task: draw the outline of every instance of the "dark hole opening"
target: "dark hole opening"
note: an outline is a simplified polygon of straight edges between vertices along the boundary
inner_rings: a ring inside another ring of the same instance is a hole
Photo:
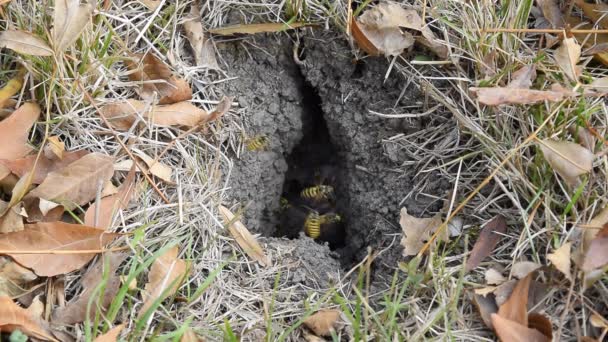
[[[319,226],[319,235],[315,240],[321,243],[328,242],[331,250],[345,246],[345,219],[339,211],[337,201],[341,198],[339,185],[341,168],[341,163],[336,148],[332,143],[329,131],[324,118],[321,106],[321,99],[314,88],[303,81],[300,86],[303,96],[302,104],[304,108],[303,127],[303,137],[287,158],[288,167],[282,193],[282,205],[277,232],[278,237],[297,238],[305,229],[305,225],[312,225],[311,231],[314,231],[315,221],[306,220],[316,213],[321,219]],[[330,187],[333,189],[333,193],[328,195],[328,199],[315,200],[301,195],[304,190],[320,195]]]

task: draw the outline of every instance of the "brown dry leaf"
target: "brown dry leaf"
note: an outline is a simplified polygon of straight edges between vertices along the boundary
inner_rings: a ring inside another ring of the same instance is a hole
[[[159,178],[168,183],[172,183],[172,176],[173,170],[168,166],[160,162],[159,161],[155,162],[154,158],[151,157],[144,153],[144,152],[134,148],[132,150],[137,157],[141,158],[148,167],[148,171],[153,175]]]
[[[192,90],[186,81],[180,78],[175,77],[169,67],[163,62],[151,53],[144,54],[146,55],[138,54],[133,55],[134,60],[128,58],[125,62],[126,67],[132,72],[128,75],[129,79],[134,82],[141,82],[141,87],[138,91],[140,96],[147,101],[157,100],[159,105],[170,104],[192,99]]]
[[[506,279],[499,271],[493,268],[488,268],[490,269],[487,269],[484,275],[486,282],[486,284],[493,285],[498,285],[503,283],[507,280]]]
[[[579,176],[588,173],[593,167],[594,154],[590,151],[582,146],[575,143],[564,141],[557,141],[545,139],[540,142],[540,148],[544,155],[545,159],[548,163],[557,173],[563,177],[565,181],[572,185],[577,184]]]
[[[30,130],[38,118],[40,113],[40,108],[37,104],[31,103],[25,103],[4,120],[0,121],[0,146],[3,146],[0,150],[0,159],[6,159],[10,160],[23,157],[31,151],[31,147],[27,145],[28,138]]]
[[[507,86],[507,88],[524,89],[529,89],[531,86],[534,79],[536,79],[536,68],[534,64],[524,66],[516,71],[511,75],[512,79]]]
[[[501,341],[510,342],[550,342],[551,340],[537,330],[528,327],[524,325],[502,317],[498,314],[491,314],[493,326],[496,332]]]
[[[124,130],[128,130],[135,122],[138,116],[148,119],[151,124],[162,126],[180,126],[193,127],[202,123],[210,116],[206,111],[188,102],[184,102],[168,105],[150,106],[141,101],[133,100],[128,100],[106,105],[101,109],[103,114],[115,129]]]
[[[204,342],[204,339],[196,334],[191,328],[188,328],[181,337],[180,340],[180,342]]]
[[[103,198],[102,197],[98,210],[95,202],[86,211],[84,220],[84,224],[88,226],[104,229],[108,229],[112,223],[115,214],[120,210],[126,208],[130,201],[135,189],[135,168],[132,168],[116,194]],[[100,213],[96,223],[95,221],[95,217],[96,212]]]
[[[550,320],[545,316],[541,314],[535,313],[530,313],[528,316],[528,328],[534,329],[538,331],[542,334],[547,337],[547,341],[552,341],[552,324]]]
[[[575,0],[575,4],[582,9],[584,14],[589,18],[597,25],[605,29],[608,29],[608,19],[605,14],[608,13],[608,4],[602,3],[589,3],[584,0]]]
[[[41,39],[28,32],[16,30],[4,30],[0,35],[0,47],[4,47],[15,51],[22,54],[37,56],[53,56],[53,50],[48,45],[48,44]]]
[[[574,37],[570,38],[565,38],[560,46],[556,49],[554,54],[554,58],[558,66],[559,66],[569,79],[576,82],[580,75],[578,70],[577,65],[580,59],[581,53],[581,46],[579,45]]]
[[[518,281],[510,296],[507,301],[502,304],[499,309],[498,315],[505,319],[527,326],[528,322],[528,312],[527,308],[530,285],[532,280],[532,272],[525,277]]]
[[[86,155],[78,160],[59,170],[49,173],[46,179],[35,189],[28,194],[27,198],[40,198],[60,204],[70,210],[76,208],[76,206],[88,203],[96,197],[98,189],[110,179],[114,173],[113,164],[113,158],[99,153],[92,153]]]
[[[220,205],[219,210],[231,235],[248,256],[257,261],[264,267],[270,266],[270,260],[254,236],[249,231],[235,216],[228,208]]]
[[[23,216],[21,215],[23,208],[20,202],[16,205],[9,208],[7,203],[2,202],[0,205],[6,205],[6,211],[2,217],[0,217],[0,233],[6,233],[22,231],[24,229]]]
[[[113,184],[111,180],[110,179],[103,187],[103,189],[101,194],[101,198],[104,198],[115,194],[118,193],[119,189]]]
[[[57,341],[52,335],[48,328],[40,319],[31,316],[30,312],[14,303],[10,297],[4,296],[0,296],[0,330],[4,332],[11,332],[17,330],[21,331],[28,336],[43,340]]]
[[[337,310],[320,310],[306,319],[303,323],[309,329],[318,336],[327,336],[331,335],[331,332],[335,330],[336,325],[340,316],[341,312]]]
[[[404,247],[403,256],[409,256],[416,255],[430,238],[435,231],[442,223],[440,215],[429,218],[417,218],[408,214],[406,208],[402,208],[400,214],[400,223],[403,234],[400,244]],[[447,230],[444,231],[439,238],[440,241],[448,241]]]
[[[142,318],[155,301],[166,298],[174,294],[179,288],[189,273],[190,267],[189,263],[184,260],[178,258],[179,251],[177,245],[158,257],[152,264],[148,277],[148,282],[142,295],[144,303],[139,312],[138,318]]]
[[[511,269],[511,275],[519,279],[522,279],[532,272],[543,266],[539,264],[534,262],[528,261],[521,261],[519,262],[514,263]]]
[[[71,300],[66,306],[60,307],[54,310],[51,317],[51,321],[56,324],[67,325],[72,325],[78,323],[83,322],[88,318],[94,321],[96,312],[107,310],[120,288],[121,284],[120,278],[115,273],[119,266],[126,258],[126,254],[122,253],[114,253],[110,252],[103,255],[88,269],[81,279],[82,293]],[[101,283],[104,281],[104,290],[103,295],[94,292]],[[91,310],[87,313],[87,307],[92,299]],[[104,279],[104,264],[106,269],[107,279]],[[95,296],[93,300],[90,296]]]
[[[395,56],[400,54],[406,49],[410,47],[414,44],[415,40],[411,33],[402,31],[400,27],[395,24],[395,20],[391,20],[391,15],[387,20],[378,9],[379,5],[366,11],[358,19],[354,19],[353,31],[356,32],[353,36],[361,48],[372,55],[376,55],[381,53],[387,56]],[[368,47],[370,43],[378,53],[374,53],[374,51]],[[365,38],[361,40],[361,34]]]
[[[160,6],[161,2],[161,0],[137,0],[149,9],[149,10],[154,11]]]
[[[582,41],[585,48],[592,48],[594,45],[608,43],[608,35],[602,34],[593,35],[593,39],[586,39],[589,34],[582,33],[574,34],[578,41]],[[579,17],[571,16],[566,18],[567,23],[572,27],[576,27],[578,29],[596,29],[593,25],[583,22]],[[608,65],[608,53],[603,52],[599,52],[594,54],[594,58],[598,60],[605,65]]]
[[[562,16],[558,3],[554,0],[535,0],[541,10],[544,16],[550,24],[551,24],[552,28],[565,28],[565,23]]]
[[[547,260],[551,261],[555,268],[565,275],[568,280],[572,281],[571,266],[571,247],[572,243],[566,242],[560,247],[552,253],[547,254]]]
[[[486,296],[474,293],[472,297],[472,301],[479,313],[484,323],[488,328],[493,329],[492,321],[491,316],[497,312],[498,312],[498,307],[495,301],[494,295],[490,294]]]
[[[183,23],[183,27],[186,34],[186,37],[190,43],[194,52],[194,56],[197,66],[215,69],[219,69],[215,54],[215,50],[211,38],[206,36],[201,22],[200,21],[200,8],[194,4],[191,6],[190,17]]]
[[[604,42],[605,43],[600,43],[592,46],[583,51],[582,54],[583,56],[587,56],[605,53],[608,52],[608,43]],[[589,44],[584,44],[585,47],[589,46],[587,45]]]
[[[100,250],[118,235],[117,234],[107,233],[99,229],[82,225],[59,222],[41,222],[39,223],[26,225],[24,230],[20,232],[10,233],[0,235],[0,249],[10,256],[20,264],[31,269],[39,276],[53,276],[70,272],[79,269],[91,260],[98,253],[60,254],[11,254],[11,251],[49,250],[56,251],[65,251]]]
[[[7,257],[0,257],[0,296],[17,297],[29,291],[27,284],[37,279],[37,276],[30,270],[19,265]]]
[[[351,33],[353,38],[359,48],[364,51],[368,54],[372,56],[378,56],[382,54],[376,47],[366,36],[359,26],[356,19],[355,20],[354,15],[351,19],[351,25],[350,23]]]
[[[24,77],[27,72],[26,68],[20,68],[16,75],[7,82],[0,90],[0,109],[10,106],[12,103],[10,98],[18,93],[22,89],[23,85]]]
[[[94,341],[95,342],[117,342],[120,334],[124,328],[126,326],[123,324],[119,324],[104,334],[96,337]]]
[[[11,208],[21,201],[26,194],[30,191],[31,185],[31,180],[32,178],[29,172],[22,176],[15,185],[12,191],[11,199],[8,205],[8,208]]]
[[[542,90],[524,89],[500,87],[485,87],[483,88],[475,87],[468,88],[473,95],[477,97],[478,101],[482,104],[490,106],[496,106],[506,104],[533,104],[545,101],[558,102],[572,95],[568,92],[549,90],[544,91]]]
[[[225,27],[217,28],[209,30],[210,33],[220,35],[250,34],[263,33],[267,33],[280,32],[291,29],[294,29],[302,27],[312,26],[314,25],[309,23],[303,22],[294,22],[289,24],[285,23],[269,23],[253,24],[237,25]]]
[[[79,0],[56,0],[55,3],[52,34],[54,49],[59,52],[64,50],[75,42],[91,19],[95,5],[91,2],[81,4]]]
[[[47,216],[52,210],[60,206],[59,204],[43,199],[39,199],[39,203],[38,207],[40,211],[43,216]]]
[[[468,272],[476,268],[481,262],[484,259],[490,255],[502,237],[501,234],[505,234],[507,227],[505,218],[501,215],[497,215],[483,227],[467,261],[465,267],[465,272]]]
[[[34,170],[32,181],[32,184],[38,184],[42,183],[49,173],[63,168],[86,155],[90,153],[85,150],[80,150],[76,151],[65,152],[62,160],[53,160],[41,155],[37,163],[36,162],[37,155],[32,155],[22,158],[10,160],[5,159],[0,161],[0,163],[7,167],[10,171],[20,177],[22,177],[28,172]]]
[[[47,139],[47,143],[44,147],[44,154],[46,158],[52,160],[57,159],[62,160],[65,150],[65,144],[60,140],[58,136],[52,136]]]
[[[578,143],[585,147],[591,152],[595,151],[596,140],[595,136],[585,127],[575,126],[568,130],[576,137]]]
[[[582,267],[583,271],[589,271],[605,266],[608,262],[608,225],[604,225],[604,226],[595,237],[591,241],[588,248],[585,253]]]

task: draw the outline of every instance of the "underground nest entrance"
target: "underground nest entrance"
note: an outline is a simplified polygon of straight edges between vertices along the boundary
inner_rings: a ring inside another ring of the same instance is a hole
[[[309,236],[320,243],[327,242],[332,250],[344,247],[346,240],[346,219],[339,208],[344,207],[344,197],[342,193],[340,183],[342,166],[336,148],[333,144],[323,114],[320,97],[311,86],[304,84],[302,88],[304,109],[303,122],[303,137],[287,158],[288,168],[283,186],[280,210],[276,235],[293,239],[298,238],[303,231]]]

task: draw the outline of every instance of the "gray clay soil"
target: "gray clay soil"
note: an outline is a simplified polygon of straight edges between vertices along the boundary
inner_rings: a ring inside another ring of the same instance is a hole
[[[404,91],[400,88],[405,82],[397,76],[385,77],[389,63],[383,58],[371,58],[355,62],[349,45],[341,34],[317,31],[313,32],[300,32],[302,63],[296,63],[293,58],[293,40],[286,34],[249,38],[241,42],[227,44],[220,52],[226,62],[230,74],[239,78],[226,86],[225,93],[236,95],[240,105],[248,107],[248,117],[244,118],[252,135],[263,134],[270,139],[268,150],[245,153],[235,163],[231,185],[235,200],[247,206],[243,219],[250,230],[268,236],[275,236],[280,223],[277,212],[291,153],[306,133],[307,121],[312,117],[321,118],[327,126],[335,154],[335,182],[338,212],[344,217],[346,229],[345,246],[335,251],[340,255],[343,266],[349,266],[365,257],[368,246],[377,251],[392,246],[376,260],[375,269],[383,276],[392,276],[386,272],[395,267],[401,258],[399,215],[400,208],[405,206],[411,215],[429,214],[425,210],[438,210],[443,203],[412,195],[408,200],[402,201],[412,189],[414,171],[404,173],[402,165],[405,160],[396,153],[387,154],[382,141],[400,133],[409,133],[424,125],[424,121],[379,118],[368,111],[388,112],[393,108],[421,103],[422,94],[415,90]],[[441,198],[450,184],[439,181],[427,189]],[[326,257],[331,258],[333,254],[324,253],[314,258]],[[306,102],[319,101],[315,104]]]

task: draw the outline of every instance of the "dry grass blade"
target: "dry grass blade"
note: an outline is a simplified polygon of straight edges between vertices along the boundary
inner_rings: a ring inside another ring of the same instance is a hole
[[[49,173],[54,172],[63,168],[90,153],[90,152],[83,150],[76,151],[64,152],[62,160],[53,160],[41,155],[38,159],[37,155],[30,155],[26,157],[12,160],[0,160],[0,163],[7,167],[11,172],[20,177],[22,177],[27,173],[33,171],[32,178],[32,184],[38,184],[42,183]]]
[[[168,250],[156,259],[152,265],[149,274],[143,297],[144,303],[139,312],[138,317],[143,317],[152,304],[159,299],[163,299],[174,294],[178,290],[182,283],[188,275],[190,271],[189,263],[184,260],[178,258],[179,251],[177,246]]]
[[[108,253],[98,258],[94,265],[92,265],[82,277],[81,282],[83,289],[82,293],[68,302],[66,306],[55,309],[52,314],[51,321],[55,324],[71,325],[85,321],[87,318],[93,321],[96,313],[98,309],[105,310],[109,307],[120,287],[121,283],[119,276],[115,273],[119,265],[126,259],[126,254],[120,253]],[[108,271],[109,276],[105,281],[103,294],[95,297],[91,306],[91,311],[87,312],[87,307],[96,288],[103,281],[104,271],[104,263]]]
[[[0,146],[3,146],[0,150],[0,159],[8,159],[10,160],[22,157],[31,151],[31,147],[27,145],[28,136],[30,130],[40,115],[40,108],[37,104],[31,103],[25,103],[4,120],[0,121]]]
[[[94,342],[117,342],[120,334],[124,328],[126,326],[123,324],[119,324],[104,334],[99,336],[95,338]]]
[[[335,327],[340,316],[341,312],[337,310],[320,310],[306,319],[303,323],[309,329],[318,336],[328,336],[335,331]]]
[[[170,105],[148,106],[143,102],[135,100],[128,100],[123,102],[114,103],[106,105],[102,108],[102,114],[107,118],[109,123],[116,129],[123,130],[128,130],[135,122],[139,114],[148,120],[152,125],[167,126],[178,126],[193,127],[203,122],[208,118],[209,114],[205,111],[188,102],[182,102]]]
[[[94,257],[95,253],[59,254],[22,254],[23,252],[40,250],[59,251],[99,250],[116,237],[116,234],[108,233],[96,228],[61,222],[44,222],[46,223],[27,224],[24,231],[0,235],[0,249],[7,251],[12,251],[16,253],[6,253],[20,264],[31,269],[39,276],[53,276],[68,273],[81,268]]]
[[[85,213],[84,224],[88,226],[104,229],[110,228],[114,217],[117,212],[118,211],[126,208],[130,201],[136,186],[135,183],[135,168],[132,167],[117,193],[101,199],[100,203],[95,203],[90,206]],[[96,216],[98,212],[98,218]]]
[[[79,0],[56,0],[55,3],[52,35],[55,49],[59,52],[64,50],[74,43],[91,19],[93,13],[94,7],[93,3],[87,3],[81,4]]]
[[[491,221],[487,223],[481,231],[478,239],[475,243],[470,255],[465,266],[465,272],[468,272],[476,268],[481,262],[485,258],[491,254],[495,247],[501,239],[501,235],[506,233],[507,226],[505,218],[501,215],[496,215]]]
[[[220,35],[250,34],[263,33],[281,32],[286,30],[299,28],[301,27],[314,26],[314,24],[303,22],[294,22],[292,23],[265,23],[255,24],[237,25],[213,29],[209,30],[210,33]]]
[[[113,165],[113,158],[99,153],[90,153],[70,164],[62,169],[49,173],[46,179],[35,189],[29,193],[28,198],[40,198],[63,205],[67,209],[72,209],[79,205],[83,205],[88,203],[95,198],[98,188],[107,182],[112,176],[114,172]]]
[[[571,270],[571,247],[572,243],[568,242],[559,247],[554,253],[549,253],[547,256],[547,260],[551,261],[551,262],[555,267],[558,270],[569,280],[573,281]]]
[[[17,330],[19,330],[31,337],[43,340],[52,341],[57,341],[52,335],[47,327],[40,320],[35,317],[32,317],[29,311],[22,308],[15,304],[10,297],[4,296],[0,296],[0,330],[4,332],[11,332]]]
[[[594,157],[592,152],[580,145],[570,142],[545,139],[546,140],[539,141],[541,150],[546,160],[552,168],[570,184],[576,184],[578,180],[578,176],[588,173],[592,169]]]
[[[15,51],[19,53],[36,56],[53,56],[53,50],[49,47],[47,43],[30,33],[16,30],[6,30],[0,34],[0,47],[4,47]]]
[[[270,260],[256,239],[242,223],[236,219],[235,215],[227,208],[220,205],[219,210],[226,224],[231,235],[248,256],[257,261],[263,266],[267,267],[270,266]]]

